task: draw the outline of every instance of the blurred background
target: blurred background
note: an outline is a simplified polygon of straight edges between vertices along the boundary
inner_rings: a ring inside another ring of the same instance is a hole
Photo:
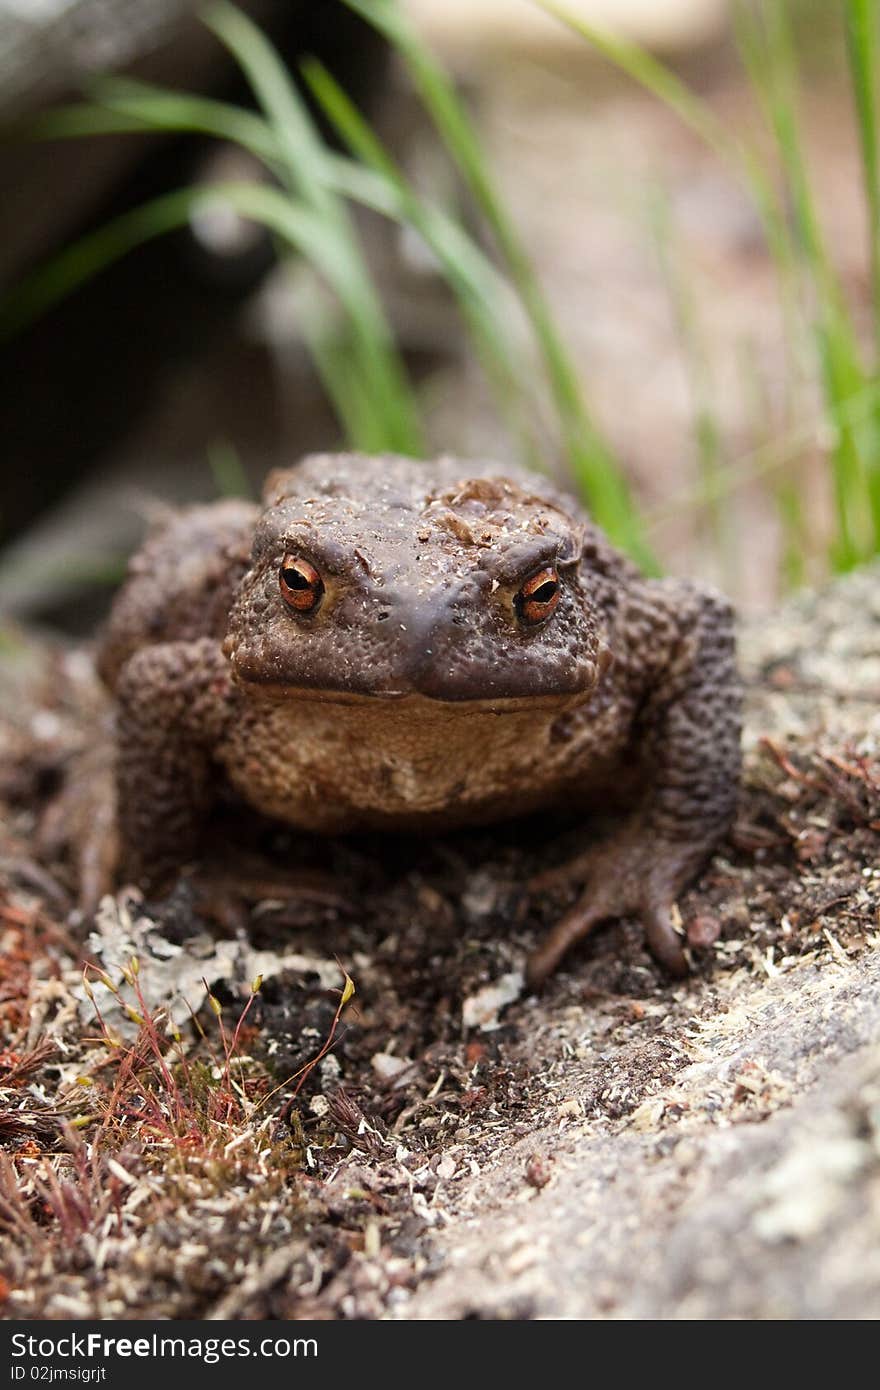
[[[256,493],[264,472],[312,450],[351,446],[537,462],[582,495],[608,530],[650,568],[705,577],[725,587],[746,611],[771,607],[788,588],[870,560],[880,547],[880,407],[875,346],[880,339],[880,239],[876,128],[877,18],[871,1],[575,0],[556,6],[525,0],[323,0],[247,0],[205,8],[185,0],[0,0],[0,176],[5,220],[0,256],[0,595],[7,614],[83,633],[96,621],[157,503]]]

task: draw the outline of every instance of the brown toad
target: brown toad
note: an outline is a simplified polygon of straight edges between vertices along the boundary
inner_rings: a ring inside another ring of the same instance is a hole
[[[530,473],[445,459],[428,464],[395,457],[321,454],[268,478],[262,507],[227,501],[182,512],[151,537],[135,557],[112,614],[100,658],[100,671],[116,695],[120,832],[125,870],[139,882],[155,881],[195,852],[220,769],[243,801],[284,822],[321,833],[382,829],[426,831],[490,822],[557,805],[584,810],[622,805],[628,811],[616,834],[592,846],[563,872],[586,889],[529,962],[533,982],[551,973],[566,950],[604,919],[631,914],[641,919],[652,953],[675,974],[687,968],[670,913],[675,898],[731,823],[739,777],[740,689],[735,671],[732,615],[726,600],[692,582],[644,579],[572,502]]]

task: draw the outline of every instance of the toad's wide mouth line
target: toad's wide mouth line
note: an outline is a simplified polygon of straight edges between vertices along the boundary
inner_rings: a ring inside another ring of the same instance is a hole
[[[545,709],[562,712],[585,703],[592,695],[594,687],[580,691],[554,692],[506,696],[465,693],[445,695],[429,694],[412,689],[363,691],[335,688],[294,686],[279,682],[253,681],[236,674],[236,683],[254,695],[280,702],[321,705],[332,704],[363,707],[388,705],[398,709],[405,707],[416,709],[453,712],[457,710],[499,714]]]

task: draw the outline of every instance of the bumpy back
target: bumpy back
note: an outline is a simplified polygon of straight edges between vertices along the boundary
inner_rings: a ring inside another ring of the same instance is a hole
[[[236,500],[226,500],[175,512],[157,526],[130,561],[127,577],[115,600],[97,655],[97,667],[102,678],[112,690],[127,659],[142,647],[164,642],[223,636],[234,592],[247,567],[253,531],[260,511],[254,504]]]
[[[546,478],[516,466],[483,460],[462,460],[448,455],[430,461],[416,460],[397,455],[370,455],[354,453],[311,454],[292,468],[275,470],[268,475],[263,490],[263,501],[268,507],[286,499],[343,495],[354,490],[360,500],[374,500],[381,504],[391,498],[416,513],[432,498],[462,480],[494,477],[508,479],[537,501],[561,509],[574,518],[584,514],[576,501],[559,490]]]

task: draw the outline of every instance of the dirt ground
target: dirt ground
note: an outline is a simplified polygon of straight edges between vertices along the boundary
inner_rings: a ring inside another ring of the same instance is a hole
[[[0,900],[0,1295],[7,1318],[392,1318],[875,1317],[880,1311],[880,870],[879,573],[850,578],[742,634],[748,689],[747,770],[736,831],[679,905],[694,965],[690,980],[672,985],[646,954],[633,924],[613,924],[575,952],[539,998],[522,990],[523,959],[562,905],[529,892],[531,874],[571,852],[578,833],[565,825],[533,825],[441,841],[308,843],[229,815],[215,828],[214,857],[155,904],[126,893],[105,901],[95,924],[77,922],[70,875],[46,827],[45,807],[101,721],[87,654],[7,634],[2,661]],[[357,991],[340,1011],[343,968]]]

